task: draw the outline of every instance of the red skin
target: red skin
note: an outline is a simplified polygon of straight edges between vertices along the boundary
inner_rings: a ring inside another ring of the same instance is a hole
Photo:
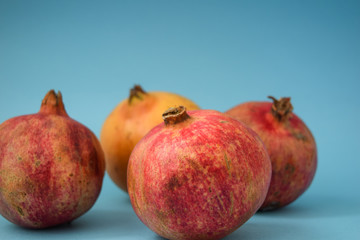
[[[83,125],[68,117],[64,109],[53,111],[42,107],[39,113],[35,114],[16,117],[8,120],[0,125],[0,213],[8,220],[18,225],[29,228],[44,228],[72,221],[90,209],[95,202],[100,192],[105,169],[103,152],[95,135]]]
[[[284,121],[279,121],[273,114],[271,110],[272,102],[248,102],[237,106],[226,112],[228,114],[243,122],[259,134],[265,145],[269,154],[272,164],[272,178],[268,194],[260,210],[264,211],[276,209],[288,205],[299,197],[309,186],[313,180],[317,165],[317,153],[315,141],[310,131],[301,119],[293,113]]]
[[[143,223],[158,234],[168,239],[220,239],[234,231],[249,219],[260,207],[266,195],[271,177],[271,164],[268,155],[262,142],[256,133],[238,121],[219,112],[210,110],[198,110],[189,113],[190,118],[182,122],[174,124],[161,124],[152,129],[136,146],[130,158],[128,170],[128,189],[132,205],[136,213]]]

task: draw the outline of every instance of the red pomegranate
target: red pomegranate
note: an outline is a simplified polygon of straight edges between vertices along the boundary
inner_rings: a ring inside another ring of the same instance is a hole
[[[171,108],[163,114],[164,123],[159,124],[148,133],[135,147],[130,157],[128,171],[128,187],[130,199],[135,212],[144,224],[161,236],[170,239],[219,239],[234,231],[244,223],[259,209],[266,195],[271,177],[271,163],[263,143],[255,132],[240,122],[219,112],[212,110],[198,110],[187,113],[184,107]]]
[[[69,222],[83,214],[93,206],[100,192],[105,169],[104,158],[100,145],[95,135],[87,128],[69,117],[65,110],[60,91],[57,95],[52,89],[44,98],[39,112],[35,114],[16,117],[3,122],[0,126],[0,213],[8,220],[20,226],[31,228],[44,228],[64,223]]]
[[[260,210],[264,211],[276,209],[287,205],[297,199],[309,186],[313,180],[317,164],[317,153],[315,141],[310,131],[302,120],[292,112],[293,108],[289,98],[281,98],[278,100],[270,96],[274,103],[268,102],[249,102],[241,104],[225,112],[235,118],[243,122],[259,134],[265,145],[269,154],[272,164],[272,178],[268,194]]]

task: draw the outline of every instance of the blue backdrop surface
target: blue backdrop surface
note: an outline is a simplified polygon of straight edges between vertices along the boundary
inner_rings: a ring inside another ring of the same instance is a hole
[[[134,84],[140,84],[148,91],[160,90],[178,93],[192,99],[203,108],[225,111],[244,101],[265,100],[268,95],[291,97],[295,113],[303,119],[312,131],[317,142],[319,159],[317,172],[311,187],[293,204],[278,211],[257,214],[225,239],[360,239],[360,193],[359,189],[360,175],[359,141],[360,129],[358,122],[360,103],[360,1],[280,1],[111,1],[55,1],[51,0],[39,1],[0,0],[0,123],[15,116],[37,112],[43,97],[49,89],[61,90],[68,114],[91,129],[97,136],[106,117],[117,104],[128,96],[129,90]],[[19,228],[0,217],[0,239],[161,239],[138,220],[125,193],[121,192],[106,175],[100,197],[92,209],[71,224],[49,229],[36,231]]]

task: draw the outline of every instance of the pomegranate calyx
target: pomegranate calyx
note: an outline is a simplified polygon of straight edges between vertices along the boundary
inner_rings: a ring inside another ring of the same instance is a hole
[[[273,116],[279,121],[286,121],[291,115],[293,108],[293,107],[290,100],[292,99],[289,97],[283,97],[278,100],[272,96],[269,96],[267,97],[273,100],[272,108],[271,108]]]
[[[143,90],[143,88],[139,85],[134,85],[134,87],[130,89],[130,92],[128,100],[128,101],[130,105],[132,101],[135,97],[139,99],[142,99],[142,95],[145,94],[147,94],[147,92]]]
[[[59,90],[57,94],[54,90],[50,90],[45,96],[43,100],[42,101],[39,113],[50,114],[54,114],[68,116],[65,110],[64,104],[62,100],[62,95],[60,91]]]
[[[187,114],[186,109],[184,106],[180,106],[176,107],[172,107],[166,110],[162,115],[162,117],[165,123],[165,125],[173,125],[184,121],[190,118],[191,117]]]

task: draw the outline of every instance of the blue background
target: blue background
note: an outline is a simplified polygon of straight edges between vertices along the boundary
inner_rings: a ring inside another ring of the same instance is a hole
[[[360,96],[360,1],[171,1],[55,1],[51,0],[39,1],[0,0],[0,123],[14,116],[37,112],[42,99],[49,89],[61,90],[68,114],[90,128],[97,136],[106,117],[117,104],[128,96],[129,90],[134,84],[140,84],[148,91],[160,90],[178,93],[192,99],[203,108],[224,111],[242,102],[256,100],[267,100],[267,96],[291,96],[295,113],[303,119],[312,131],[317,141],[319,161],[316,176],[310,188],[296,202],[279,211],[257,214],[225,239],[360,239],[360,175],[359,142]],[[71,224],[40,231],[21,229],[0,217],[0,239],[161,239],[138,220],[126,195],[106,176],[100,197],[92,209]]]

